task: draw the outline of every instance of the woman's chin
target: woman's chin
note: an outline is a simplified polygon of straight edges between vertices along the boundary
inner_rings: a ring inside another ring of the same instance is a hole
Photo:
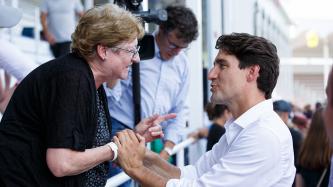
[[[125,80],[128,79],[128,72],[126,75],[122,75],[120,78],[121,80]]]

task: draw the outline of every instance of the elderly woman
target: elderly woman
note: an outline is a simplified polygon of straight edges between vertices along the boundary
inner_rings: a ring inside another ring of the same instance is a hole
[[[108,162],[117,159],[117,147],[111,141],[110,133],[112,129],[105,94],[102,83],[110,80],[123,79],[127,78],[130,65],[134,62],[139,62],[138,49],[138,40],[143,34],[143,29],[139,20],[129,12],[114,5],[104,5],[90,10],[81,18],[73,35],[72,53],[41,65],[31,73],[19,84],[10,101],[0,124],[0,186],[95,186],[105,186],[108,169]],[[163,135],[159,122],[175,117],[171,114],[163,116],[155,116],[145,120],[138,125],[137,132],[149,140]]]

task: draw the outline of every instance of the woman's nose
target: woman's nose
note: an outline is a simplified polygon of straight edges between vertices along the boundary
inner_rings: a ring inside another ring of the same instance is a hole
[[[140,58],[139,54],[135,54],[137,55],[133,55],[135,56],[131,59],[133,63],[139,63],[140,62]]]

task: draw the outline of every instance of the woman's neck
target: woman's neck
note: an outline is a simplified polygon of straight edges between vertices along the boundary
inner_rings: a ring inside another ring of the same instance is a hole
[[[98,65],[99,63],[95,60],[91,60],[89,61],[88,62],[88,63],[92,71],[94,78],[96,89],[97,89],[105,82],[107,82],[107,79],[103,75],[102,70]]]

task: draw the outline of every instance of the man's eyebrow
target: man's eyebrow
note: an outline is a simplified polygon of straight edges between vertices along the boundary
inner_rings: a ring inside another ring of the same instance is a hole
[[[216,59],[214,62],[214,64],[222,64],[223,65],[227,63],[227,61],[223,59]]]

